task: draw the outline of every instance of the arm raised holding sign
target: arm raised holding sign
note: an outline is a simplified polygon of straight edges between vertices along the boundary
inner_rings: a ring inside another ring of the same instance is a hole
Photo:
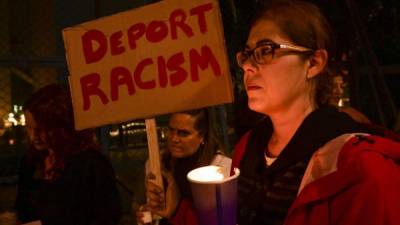
[[[169,120],[167,139],[167,147],[165,151],[162,155],[162,161],[164,184],[165,191],[155,183],[153,174],[148,174],[146,181],[146,187],[147,205],[143,207],[149,210],[154,214],[164,217],[171,223],[176,225],[185,224],[197,224],[197,220],[194,209],[192,204],[193,200],[190,185],[186,177],[187,173],[193,169],[202,166],[209,165],[215,155],[221,149],[221,145],[216,137],[211,118],[207,109],[194,110],[176,113],[172,114]],[[138,221],[143,221],[143,213],[140,211],[137,212]]]

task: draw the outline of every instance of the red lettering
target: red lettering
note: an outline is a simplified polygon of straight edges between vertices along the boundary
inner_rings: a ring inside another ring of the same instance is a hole
[[[181,66],[184,62],[185,61],[184,59],[183,52],[180,52],[170,57],[170,58],[167,63],[167,66],[170,71],[176,71],[176,72],[171,74],[170,76],[170,80],[171,86],[176,86],[184,82],[186,79],[188,75],[187,73]]]
[[[152,89],[156,87],[156,83],[155,80],[145,81],[143,81],[141,76],[145,66],[152,64],[154,64],[153,63],[152,59],[148,58],[147,58],[145,59],[144,59],[139,63],[135,69],[134,74],[134,79],[137,86],[142,89]]]
[[[146,28],[145,24],[143,23],[139,23],[132,25],[127,31],[129,46],[130,44],[130,49],[132,49],[132,50],[136,48],[136,42],[140,37],[144,35]]]
[[[90,96],[93,95],[100,97],[100,99],[103,104],[107,104],[109,101],[105,93],[100,89],[99,90],[100,80],[100,75],[96,73],[91,73],[80,78],[81,87],[83,102],[83,110],[86,111],[90,108],[91,103],[90,100]]]
[[[82,42],[82,46],[86,64],[88,64],[96,62],[102,59],[104,56],[107,50],[107,41],[106,37],[103,32],[102,32],[98,30],[88,30],[81,38]],[[93,42],[97,42],[99,46],[96,50],[94,49]]]
[[[151,21],[148,25],[146,33],[146,39],[149,41],[154,43],[163,40],[168,34],[168,28],[164,21]]]
[[[191,9],[190,11],[190,15],[197,15],[198,19],[199,29],[200,27],[200,32],[203,33],[207,32],[207,25],[205,16],[205,12],[211,10],[212,8],[212,3],[206,3],[208,4],[201,5]]]
[[[110,77],[111,95],[111,100],[114,101],[118,100],[119,96],[119,86],[124,85],[126,85],[128,89],[128,93],[129,95],[133,95],[135,93],[135,89],[133,81],[130,74],[129,70],[124,67],[116,67],[112,69]]]
[[[189,37],[191,37],[193,36],[193,32],[191,28],[188,24],[185,23],[186,17],[186,15],[184,11],[180,9],[177,9],[172,12],[169,18],[169,20],[171,28],[171,35],[172,39],[177,39],[177,27],[180,27],[185,34]]]
[[[221,74],[221,70],[217,60],[213,53],[209,47],[205,45],[201,49],[201,55],[194,49],[190,49],[189,53],[190,61],[190,68],[192,81],[197,81],[199,80],[199,76],[198,67],[199,67],[203,70],[207,68],[209,64],[210,64],[215,76],[220,76]]]
[[[165,88],[168,83],[167,72],[166,68],[166,64],[165,60],[162,56],[158,56],[160,57],[157,57],[158,71],[159,79],[159,83],[160,87]]]
[[[122,44],[121,39],[121,38],[123,34],[122,31],[118,31],[118,32],[113,33],[110,38],[110,43],[111,55],[118,55],[124,52],[125,52],[125,47],[120,45]]]

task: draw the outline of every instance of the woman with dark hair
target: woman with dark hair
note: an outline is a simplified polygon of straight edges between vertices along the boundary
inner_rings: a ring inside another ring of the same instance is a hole
[[[389,155],[379,151],[390,149],[393,154],[400,144],[372,135],[354,134],[360,132],[369,132],[344,113],[338,112],[336,108],[328,105],[331,92],[332,79],[330,71],[331,33],[328,23],[318,8],[308,1],[286,0],[275,1],[269,0],[259,6],[251,27],[245,47],[237,53],[237,62],[244,73],[244,82],[248,98],[248,105],[250,109],[265,115],[265,119],[243,136],[235,148],[233,167],[240,167],[238,208],[239,214],[238,224],[242,225],[269,224],[273,225],[288,224],[383,224],[383,221],[394,221],[389,217],[396,215],[392,209],[386,210],[380,197],[392,208],[399,209],[398,201],[382,196],[387,196],[386,191],[398,200],[400,196],[392,187],[399,187],[399,178],[391,180],[387,179],[387,174],[399,174],[395,163],[384,164],[391,161]]]
[[[119,194],[117,190],[114,171],[108,159],[99,152],[100,148],[96,142],[93,130],[76,131],[74,127],[74,116],[69,90],[58,84],[52,84],[42,88],[29,97],[23,106],[26,123],[27,136],[32,144],[21,164],[16,205],[19,220],[23,223],[38,220],[44,225],[59,225],[66,224],[83,225],[94,224],[105,225],[118,224],[121,214]]]
[[[209,109],[199,109],[175,113],[170,116],[169,121],[167,137],[167,146],[165,150],[162,154],[162,165],[166,181],[165,192],[151,181],[151,174],[146,180],[146,190],[147,202],[145,208],[149,210],[154,214],[163,217],[162,223],[179,225],[184,224],[198,224],[193,205],[193,198],[187,176],[188,172],[198,167],[209,165],[216,154],[222,153],[223,149],[221,144],[217,137],[214,126],[215,122],[212,117]],[[143,215],[141,211],[137,211],[137,215],[138,221],[143,221]]]
[[[338,108],[339,111],[347,113],[354,120],[360,123],[372,124],[371,123],[371,121],[362,113],[348,104],[344,102],[344,94],[346,82],[345,80],[345,76],[350,76],[345,72],[348,71],[344,68],[339,68],[341,67],[333,69],[333,73],[332,82],[333,82],[332,93],[330,100],[330,104]]]

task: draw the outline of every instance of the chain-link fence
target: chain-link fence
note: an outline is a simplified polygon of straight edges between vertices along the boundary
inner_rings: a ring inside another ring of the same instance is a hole
[[[49,83],[59,82],[66,83],[68,73],[65,62],[65,55],[61,32],[63,28],[154,2],[156,0],[120,0],[116,1],[98,0],[0,0],[0,118],[5,120],[14,110],[16,105],[17,109],[34,90]],[[325,10],[333,20],[340,21],[343,27],[335,27],[340,30],[338,39],[347,46],[353,55],[358,57],[353,66],[360,70],[360,75],[354,79],[355,91],[352,96],[367,114],[378,117],[383,116],[388,124],[393,123],[394,115],[391,97],[387,92],[381,74],[376,73],[379,65],[374,65],[375,71],[368,70],[372,57],[366,51],[372,51],[371,47],[362,43],[368,37],[359,30],[361,23],[367,14],[369,22],[379,17],[380,13],[393,14],[397,22],[400,16],[394,14],[395,10],[400,8],[399,3],[392,3],[392,11],[387,12],[389,7],[382,5],[382,9],[374,14],[367,12],[361,12],[361,21],[353,22],[357,15],[352,14],[360,7],[349,4],[357,1],[329,1],[315,0],[331,10]],[[254,12],[254,6],[259,0],[240,1],[236,0],[219,0],[224,24],[225,35],[234,86],[235,104],[219,108],[217,115],[222,120],[227,120],[228,124],[220,124],[222,135],[233,134],[228,137],[224,135],[224,141],[233,144],[239,136],[253,125],[260,116],[247,108],[247,100],[242,83],[243,75],[235,62],[235,53],[245,42],[248,29],[247,22],[249,18]],[[126,123],[103,129],[103,136],[107,137],[110,133],[119,129],[120,133],[134,133]],[[106,140],[110,146],[119,144],[129,146],[129,142],[137,142],[137,139],[124,139]],[[400,36],[399,27],[394,23],[392,31],[395,36]],[[398,39],[393,44],[393,52],[397,53],[400,45]],[[373,74],[366,76],[362,68],[367,68],[367,72]],[[382,48],[386,41],[381,41],[378,46]],[[374,2],[387,3],[391,1],[382,0]],[[392,57],[396,61],[391,63],[398,63],[398,57]],[[370,82],[364,77],[372,77]],[[400,115],[397,120],[400,128]],[[380,58],[386,56],[380,52]],[[358,0],[359,4],[368,5]],[[132,166],[131,159],[127,159]],[[135,136],[142,138],[143,131],[140,136]],[[379,101],[384,104],[379,105]],[[127,180],[132,178],[128,176]]]

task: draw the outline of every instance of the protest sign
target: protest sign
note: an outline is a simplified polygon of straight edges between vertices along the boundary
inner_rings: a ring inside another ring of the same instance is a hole
[[[126,121],[139,118],[147,118],[162,114],[225,103],[233,101],[231,81],[220,12],[217,0],[193,0],[189,1],[175,0],[165,0],[160,2],[77,25],[63,30],[63,36],[65,45],[75,117],[76,129],[82,129]]]

